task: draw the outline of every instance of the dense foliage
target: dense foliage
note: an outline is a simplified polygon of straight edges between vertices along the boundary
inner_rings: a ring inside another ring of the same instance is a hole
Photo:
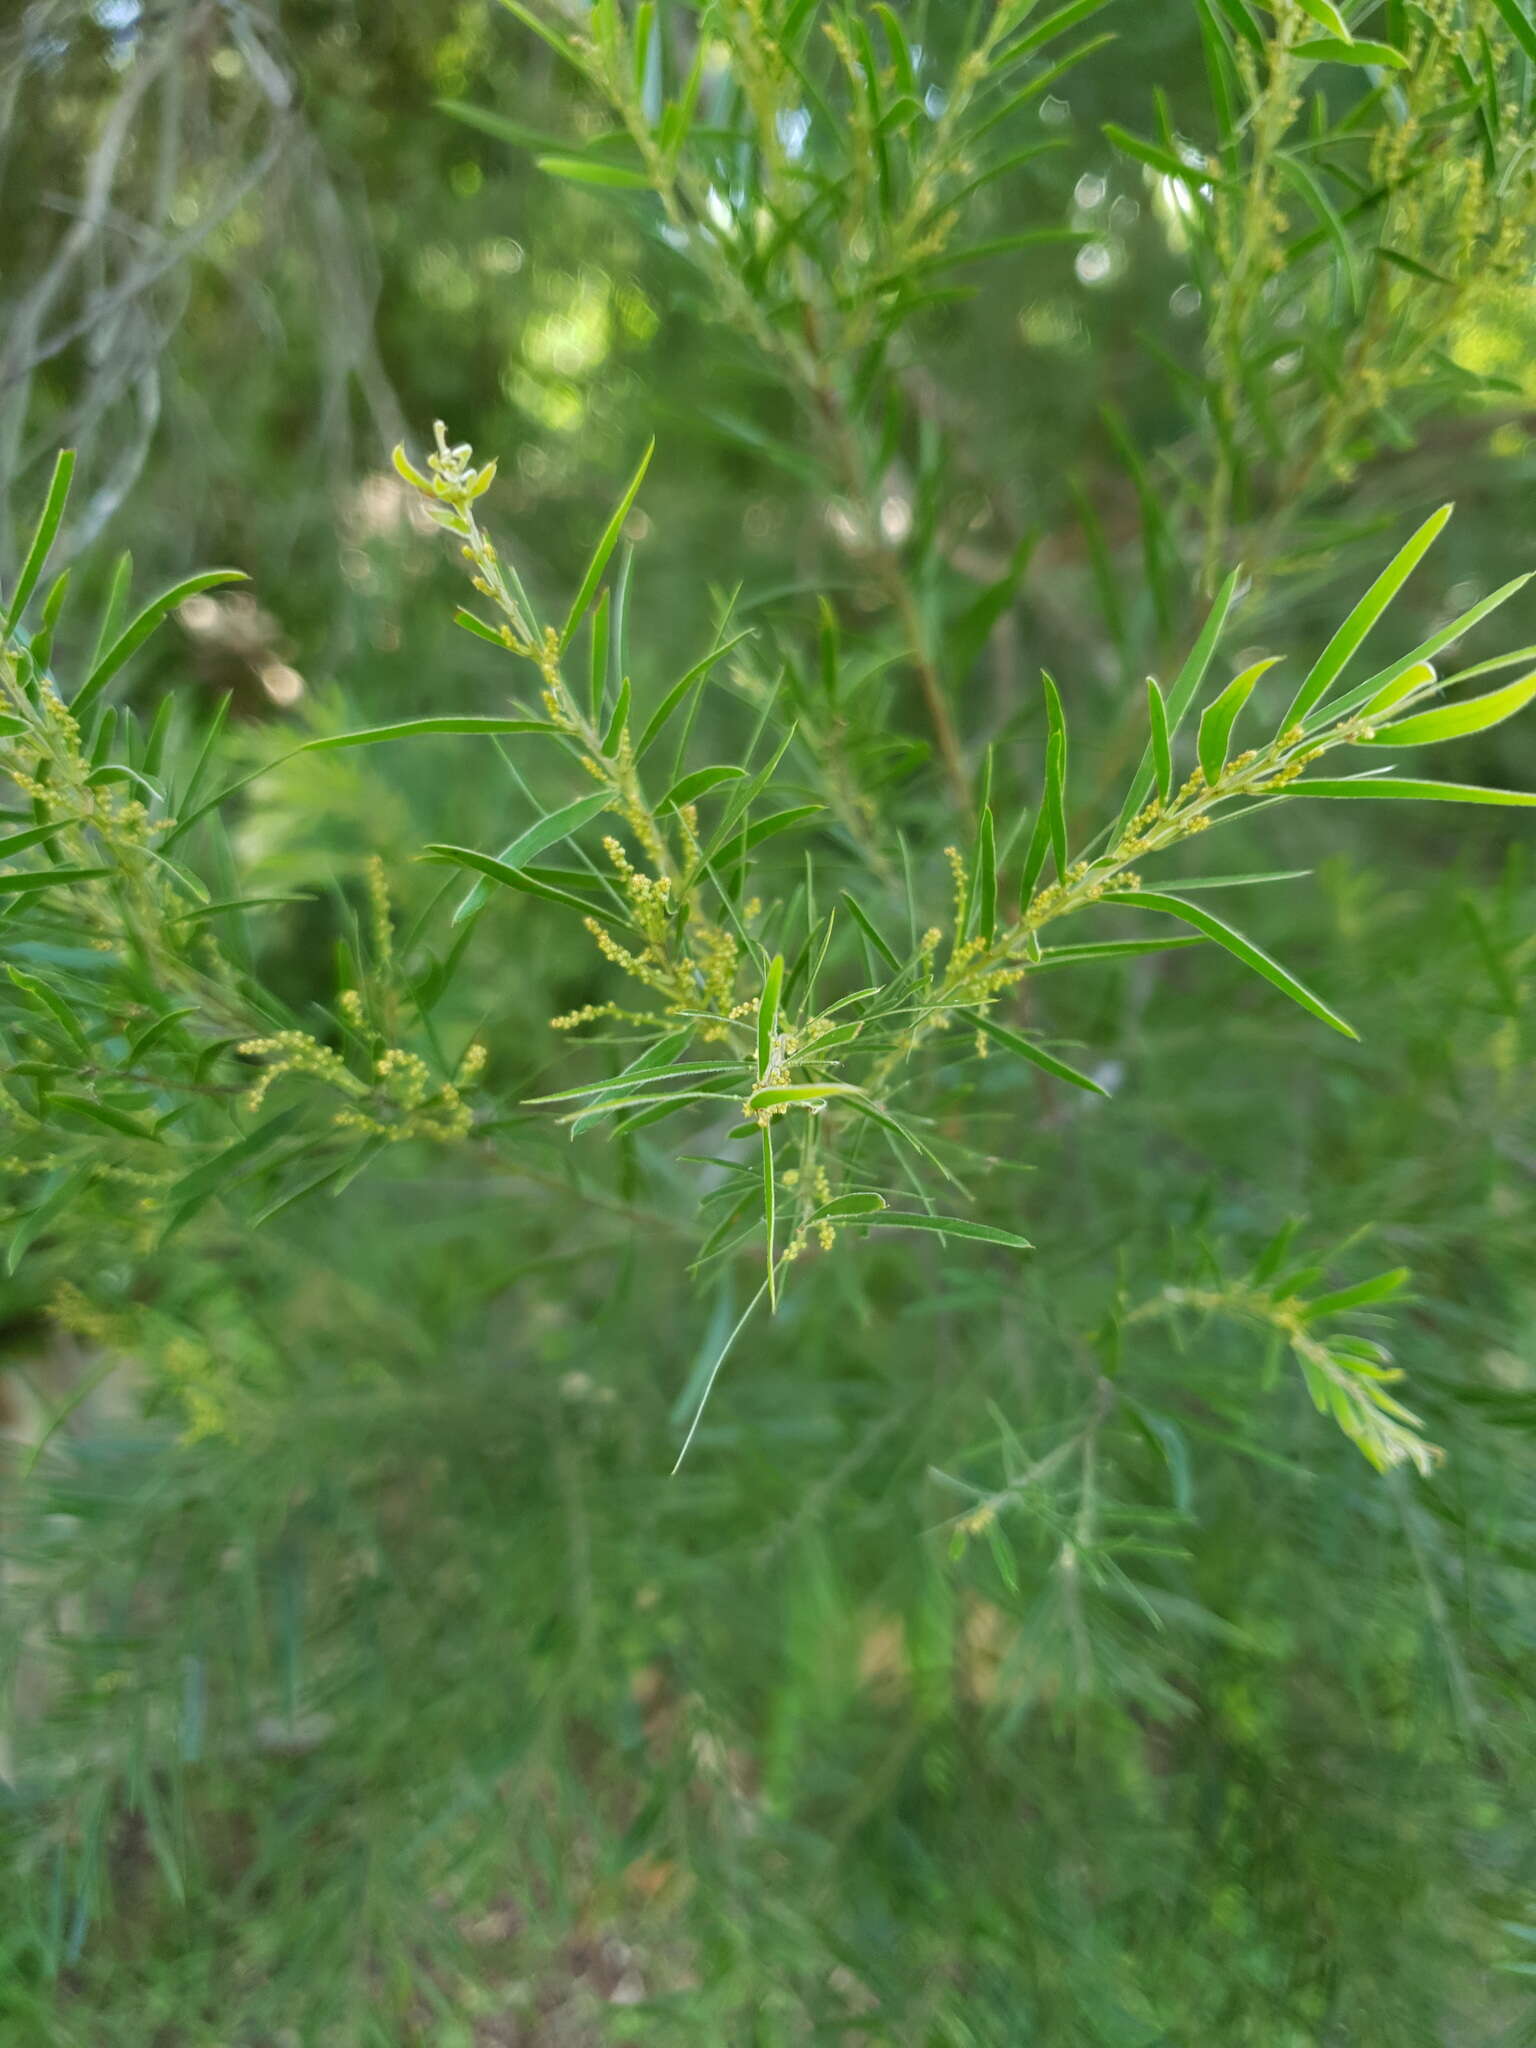
[[[15,542],[0,604],[0,1026],[7,1254],[3,2015],[19,2041],[1491,2042],[1532,2038],[1530,1319],[1529,785],[1527,616],[1525,365],[1536,240],[1536,28],[1517,0],[844,7],[820,0],[440,9],[372,29],[320,8],[89,10],[58,0],[11,31],[0,228],[17,212],[0,415]],[[78,196],[49,221],[22,141],[46,98],[45,153]],[[188,574],[193,546],[241,566]]]

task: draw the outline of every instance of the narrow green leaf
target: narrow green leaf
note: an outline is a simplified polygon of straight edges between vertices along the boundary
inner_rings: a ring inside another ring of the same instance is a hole
[[[1192,165],[1176,154],[1133,134],[1114,123],[1104,123],[1101,131],[1113,147],[1166,178],[1171,178],[1197,190],[1223,183],[1221,175],[1202,164]]]
[[[1208,785],[1213,787],[1218,781],[1228,758],[1230,738],[1235,721],[1260,677],[1277,663],[1279,656],[1258,661],[1233,679],[1202,715],[1198,731],[1197,744],[1198,757]]]
[[[1254,50],[1263,53],[1266,40],[1261,26],[1245,0],[1213,0],[1215,4],[1233,27]]]
[[[1299,1311],[1304,1321],[1368,1306],[1395,1295],[1413,1278],[1410,1269],[1405,1267],[1387,1271],[1347,1288],[1315,1298],[1302,1304]]]
[[[177,583],[149,602],[97,660],[69,707],[75,719],[82,719],[120,668],[179,604],[207,589],[248,580],[243,570],[221,569],[201,573]]]
[[[633,477],[610,520],[589,563],[560,635],[560,649],[567,647],[593,599],[609,560],[621,536],[623,526],[635,501],[655,450],[653,439],[649,444]],[[540,159],[541,167],[546,167],[551,159]]]
[[[845,890],[841,895],[856,923],[877,954],[882,958],[893,973],[900,971],[900,963],[894,951],[855,897]]]
[[[1100,901],[1158,912],[1179,918],[1211,938],[1318,1019],[1352,1040],[1359,1035],[1315,994],[1267,954],[1222,921],[1200,907],[1187,904],[1178,898],[1146,890],[1107,891]]]
[[[1075,965],[1098,960],[1140,956],[1205,945],[1203,937],[1181,937],[1176,938],[1115,941],[1063,945],[1044,949],[1038,958],[1027,963],[1031,974],[1047,968]]]
[[[0,875],[0,894],[15,894],[34,893],[51,888],[96,880],[109,876],[114,871],[106,867],[61,867]]]
[[[771,1062],[773,1043],[778,1024],[779,1001],[784,977],[784,960],[782,954],[776,954],[770,963],[759,1003],[757,1021],[757,1049],[758,1075],[760,1079],[768,1072]]]
[[[680,779],[667,793],[658,806],[660,810],[677,809],[692,802],[723,782],[743,777],[746,771],[741,766],[718,764],[696,770]]]
[[[1526,11],[1522,0],[1493,0],[1493,4],[1529,59],[1536,63],[1536,26]]]
[[[25,1252],[55,1217],[63,1213],[85,1189],[96,1172],[94,1163],[87,1162],[69,1170],[59,1170],[44,1182],[44,1195],[13,1227],[6,1249],[6,1272],[14,1276]]]
[[[988,804],[981,811],[978,829],[973,883],[977,907],[977,933],[989,945],[995,935],[997,898],[997,864],[994,821],[991,808]]]
[[[1410,666],[1384,686],[1363,709],[1362,716],[1368,720],[1380,717],[1407,698],[1435,684],[1439,680],[1434,665],[1428,662],[1420,662]]]
[[[645,726],[635,748],[635,759],[637,764],[660,735],[667,722],[689,691],[705,678],[709,670],[727,654],[751,636],[750,631],[743,631],[722,644],[696,664],[670,689]]]
[[[295,751],[331,751],[419,736],[529,733],[554,734],[562,729],[548,720],[487,716],[442,716],[417,718],[379,727],[312,739]]]
[[[524,26],[586,77],[588,68],[579,49],[547,24],[524,0],[499,0],[499,4]]]
[[[617,754],[622,738],[627,730],[631,700],[631,684],[626,676],[622,681],[613,713],[602,736],[600,744],[602,754],[607,758],[612,758]]]
[[[672,1471],[673,1477],[680,1468],[691,1446],[721,1368],[736,1340],[768,1288],[768,1283],[765,1279],[725,1339],[708,1370],[696,1408]]]
[[[584,917],[592,916],[609,923],[622,922],[595,902],[586,900],[561,887],[543,882],[493,857],[475,850],[444,843],[431,843],[424,848],[424,857],[466,867],[508,887],[579,912]]]
[[[831,1099],[863,1098],[863,1091],[852,1084],[832,1082],[785,1084],[756,1089],[747,1100],[747,1109],[751,1114],[772,1107],[821,1103]]]
[[[1000,1024],[986,1014],[978,1011],[970,1014],[970,1018],[987,1037],[1054,1077],[1106,1098],[1108,1092],[1097,1082],[1050,1054],[1018,1033]]]
[[[604,588],[594,609],[591,632],[589,688],[589,717],[594,728],[601,717],[609,671],[609,632],[610,592]]]
[[[1369,65],[1400,70],[1408,68],[1408,60],[1401,52],[1384,43],[1362,39],[1344,42],[1329,37],[1302,40],[1292,47],[1296,56],[1314,61],[1333,61],[1365,66]]]
[[[16,627],[45,568],[62,522],[75,462],[75,450],[65,448],[57,455],[45,502],[4,621],[5,631],[8,635]]]
[[[747,829],[741,843],[748,852],[770,837],[789,829],[811,816],[820,814],[826,807],[816,802],[790,807],[766,817]]]
[[[73,818],[60,818],[0,838],[0,860],[8,859],[13,855],[53,837],[69,823],[78,822]]]
[[[885,1198],[875,1191],[854,1191],[833,1198],[816,1208],[807,1220],[812,1223],[853,1219],[877,1214],[886,1208]]]
[[[988,1225],[964,1219],[886,1210],[880,1215],[877,1228],[885,1228],[926,1231],[1003,1246],[1011,1249],[1028,1251],[1034,1248],[1030,1242],[1019,1235]]]
[[[565,839],[608,807],[611,797],[601,792],[578,800],[538,820],[505,847],[497,858],[502,867],[516,869],[531,861],[541,852]],[[466,895],[454,912],[452,923],[457,924],[481,908],[489,896],[489,880],[481,879]]]
[[[1066,810],[1066,792],[1068,768],[1068,739],[1064,708],[1054,678],[1042,670],[1042,683],[1046,696],[1050,739],[1047,751],[1047,774],[1043,811],[1047,821],[1052,851],[1059,877],[1065,877],[1068,865]]]
[[[1449,520],[1454,506],[1446,503],[1425,521],[1403,546],[1342,623],[1303,682],[1286,713],[1281,730],[1286,730],[1304,720],[1315,705],[1319,704]]]
[[[1268,871],[1206,877],[1181,878],[1176,885],[1183,894],[1195,891],[1204,891],[1267,883],[1273,883],[1306,878],[1311,870],[1293,870],[1289,871]]]
[[[766,1243],[767,1277],[770,1311],[776,1310],[777,1300],[776,1255],[775,1239],[776,1229],[776,1184],[771,1123],[761,1125],[761,1177]]]
[[[645,172],[597,159],[557,155],[540,155],[535,158],[537,168],[549,175],[568,181],[595,186],[633,191],[649,190],[651,182]]]
[[[1242,571],[1236,567],[1221,586],[1192,649],[1169,690],[1167,709],[1170,738],[1177,734],[1200,688],[1237,595]],[[1141,809],[1152,786],[1155,766],[1150,743],[1133,777],[1113,834],[1116,840],[1123,837],[1132,817]]]
[[[1160,801],[1165,805],[1170,801],[1173,788],[1173,766],[1166,708],[1161,691],[1155,679],[1149,676],[1146,683],[1155,785]]]
[[[1064,784],[1065,762],[1065,734],[1053,732],[1047,743],[1045,774],[1041,804],[1034,821],[1022,871],[1019,902],[1021,911],[1027,907],[1042,871],[1053,836],[1054,814],[1059,805],[1059,794]],[[1058,792],[1058,802],[1053,804],[1053,792]]]
[[[1354,40],[1351,32],[1334,0],[1295,0],[1300,9],[1319,24],[1330,36],[1347,45]]]
[[[1430,661],[1530,582],[1532,571],[1510,580],[1439,629],[1413,649],[1348,692],[1333,704],[1313,713],[1306,722],[1309,732],[1332,723],[1370,702],[1378,692],[1411,667]],[[1472,668],[1447,681],[1463,680],[1503,662],[1496,662]],[[1503,659],[1511,661],[1525,659],[1536,652],[1535,647]]]
[[[1441,706],[1378,728],[1368,737],[1362,735],[1358,743],[1382,746],[1406,746],[1429,744],[1486,731],[1519,713],[1536,695],[1536,671],[1512,684],[1470,700]]]
[[[154,1131],[130,1114],[112,1105],[70,1092],[54,1092],[50,1098],[53,1105],[101,1125],[121,1135],[146,1142],[162,1142]]]
[[[1322,780],[1302,780],[1293,785],[1287,794],[1331,798],[1362,798],[1443,801],[1514,807],[1536,807],[1536,793],[1440,782],[1369,776],[1354,779]]]
[[[36,1008],[52,1016],[78,1050],[87,1058],[94,1056],[91,1042],[72,1011],[62,998],[48,983],[25,972],[13,965],[8,965],[7,972],[12,983],[25,994]]]

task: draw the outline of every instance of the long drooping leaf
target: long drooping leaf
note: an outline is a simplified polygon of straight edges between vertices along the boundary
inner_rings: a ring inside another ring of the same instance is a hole
[[[985,1036],[1054,1077],[1102,1097],[1109,1093],[1100,1084],[1044,1050],[1029,1040],[982,1012],[974,1012],[970,1019]]]
[[[1030,1241],[1017,1234],[983,1223],[921,1213],[898,1212],[887,1209],[880,1214],[874,1227],[924,1231],[1002,1246],[1010,1249],[1027,1251],[1035,1248]]]
[[[1237,931],[1199,906],[1190,905],[1175,897],[1151,891],[1107,891],[1101,901],[1154,911],[1179,918],[1215,941],[1314,1016],[1349,1038],[1359,1037],[1352,1027],[1286,969]]]

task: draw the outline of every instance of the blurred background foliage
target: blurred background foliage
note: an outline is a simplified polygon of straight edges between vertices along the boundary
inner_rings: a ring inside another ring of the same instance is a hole
[[[1303,890],[1265,893],[1265,940],[1338,998],[1364,1043],[1332,1042],[1202,957],[1121,966],[1062,992],[1052,1024],[1101,1050],[1113,1105],[1042,1091],[1008,1159],[1037,1255],[1023,1267],[877,1248],[821,1264],[733,1369],[680,1476],[664,1481],[694,1377],[734,1313],[728,1290],[679,1277],[693,1241],[662,1171],[622,1159],[605,1181],[552,1133],[516,1160],[398,1149],[371,1176],[252,1235],[231,1217],[157,1253],[44,1239],[5,1287],[0,2020],[16,2044],[901,2043],[1468,2047],[1536,2040],[1533,1430],[1536,1426],[1532,867],[1521,819],[1329,806],[1251,828],[1231,867],[1310,866]],[[222,560],[249,572],[248,594],[196,597],[138,660],[133,698],[234,696],[237,760],[266,761],[285,737],[502,700],[496,656],[448,628],[459,585],[386,459],[437,417],[501,463],[495,519],[535,590],[569,591],[645,438],[660,443],[632,538],[637,691],[656,691],[700,652],[725,592],[790,647],[829,590],[871,663],[901,650],[845,511],[791,402],[634,200],[541,173],[504,127],[578,148],[609,126],[598,98],[516,19],[482,0],[349,7],[343,0],[29,0],[0,32],[0,566],[9,582],[59,444],[82,451],[66,554],[99,597],[124,547],[148,586]],[[895,546],[940,498],[957,533],[929,619],[942,665],[968,674],[967,730],[1038,750],[1037,668],[1062,677],[1090,781],[1121,768],[1144,673],[1187,645],[1201,606],[1203,463],[1189,390],[1212,318],[1178,185],[1108,142],[1102,126],[1214,148],[1209,39],[1232,6],[1120,4],[1106,45],[1016,117],[1019,146],[1060,141],[1008,198],[1007,227],[1072,224],[1082,239],[999,256],[974,294],[925,308],[906,375],[914,412],[881,486]],[[1422,420],[1375,408],[1306,490],[1286,464],[1318,417],[1282,408],[1280,466],[1234,457],[1222,517],[1271,539],[1244,628],[1257,644],[1318,645],[1403,523],[1454,495],[1459,514],[1405,603],[1412,638],[1531,565],[1533,310],[1525,271],[1482,269],[1436,337],[1451,390]],[[252,880],[316,897],[263,924],[262,972],[297,1002],[329,986],[332,907],[381,855],[413,913],[428,897],[422,842],[504,837],[505,773],[474,750],[300,757],[250,787],[231,829]],[[1414,1267],[1396,1342],[1444,1466],[1430,1483],[1370,1473],[1238,1329],[1127,1315],[1164,1285],[1221,1286],[1294,1214],[1311,1243]],[[508,1088],[554,1085],[548,1017],[595,993],[587,944],[519,897],[456,996]],[[1141,1420],[1105,1448],[1106,1568],[1074,1598],[1050,1498],[1017,1481],[1104,1370],[1105,1344],[1134,1376]],[[1531,738],[1517,725],[1467,747],[1467,771],[1516,788],[1536,782]],[[951,1476],[993,1506],[959,1555]]]

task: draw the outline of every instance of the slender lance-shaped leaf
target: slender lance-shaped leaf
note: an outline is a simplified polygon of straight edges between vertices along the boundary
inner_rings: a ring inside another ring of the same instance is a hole
[[[1362,735],[1359,743],[1384,746],[1407,746],[1433,743],[1486,731],[1520,712],[1536,695],[1536,671],[1513,683],[1469,701],[1446,705],[1395,721],[1368,736]]]
[[[76,720],[85,715],[117,672],[174,609],[189,598],[214,587],[248,580],[242,570],[220,569],[201,573],[179,582],[150,601],[98,659],[69,707]]]
[[[1342,623],[1302,683],[1282,722],[1282,731],[1304,720],[1310,711],[1321,702],[1448,521],[1454,508],[1446,503],[1427,519],[1403,546]]]
[[[692,1419],[672,1471],[672,1477],[680,1469],[692,1444],[719,1373],[734,1343],[769,1287],[766,1279],[759,1288],[726,1338],[709,1369]]]
[[[1526,11],[1525,0],[1493,0],[1493,4],[1529,59],[1536,63],[1536,25]]]
[[[1219,779],[1228,757],[1230,738],[1236,719],[1260,677],[1276,664],[1280,657],[1271,657],[1257,662],[1234,678],[1207,708],[1200,720],[1197,742],[1198,757],[1208,785],[1213,787]]]
[[[634,759],[638,763],[660,735],[667,722],[689,691],[703,680],[710,669],[751,635],[749,631],[743,631],[717,647],[687,671],[670,690],[647,722],[635,747]]]
[[[299,751],[331,751],[419,736],[529,733],[552,734],[562,729],[550,721],[513,717],[448,715],[423,717],[378,727],[322,737],[306,742]]]
[[[1359,1037],[1355,1030],[1286,969],[1231,927],[1202,908],[1187,904],[1178,898],[1151,891],[1107,891],[1100,901],[1155,911],[1181,919],[1220,944],[1315,1017],[1351,1039]]]
[[[833,1099],[863,1098],[863,1090],[850,1083],[825,1082],[821,1083],[785,1083],[756,1089],[748,1099],[746,1107],[752,1113],[773,1107],[818,1104]]]
[[[583,918],[594,917],[609,924],[624,922],[597,902],[581,898],[571,891],[539,880],[491,856],[472,849],[444,843],[429,843],[424,850],[424,857],[466,867],[508,887],[579,912]]]
[[[1333,704],[1313,713],[1305,722],[1309,731],[1331,723],[1370,702],[1389,683],[1414,666],[1430,661],[1447,646],[1463,637],[1472,627],[1522,589],[1534,571],[1510,580],[1439,629],[1405,655],[1348,692]],[[1524,659],[1536,649],[1530,649],[1512,659]],[[1467,674],[1482,672],[1475,668]]]
[[[770,1067],[775,1034],[777,1030],[779,1004],[784,975],[784,957],[780,954],[774,956],[769,966],[759,1004],[757,1020],[757,1059],[759,1080],[766,1075]]]
[[[1170,738],[1178,732],[1203,681],[1238,592],[1242,571],[1234,568],[1220,588],[1195,643],[1169,690],[1167,709]],[[1131,819],[1141,808],[1153,783],[1155,763],[1150,742],[1134,775],[1114,830],[1114,839],[1122,839]]]
[[[1064,708],[1054,679],[1042,670],[1042,683],[1045,690],[1052,747],[1048,747],[1047,776],[1044,810],[1048,821],[1052,851],[1059,877],[1064,878],[1068,867],[1066,812],[1066,788],[1068,768],[1068,742]]]
[[[695,771],[683,777],[667,792],[657,809],[663,810],[676,809],[690,803],[725,781],[742,778],[747,771],[736,765],[716,764]]]
[[[595,158],[574,157],[566,155],[539,155],[535,160],[537,168],[549,175],[573,182],[633,191],[650,190],[651,181],[647,174],[641,171]]]
[[[1412,1278],[1411,1270],[1405,1267],[1384,1272],[1350,1287],[1314,1298],[1302,1305],[1300,1312],[1304,1321],[1368,1306],[1396,1295]]]
[[[1293,46],[1294,55],[1313,61],[1333,61],[1401,70],[1407,68],[1408,60],[1402,53],[1391,46],[1377,41],[1361,39],[1343,42],[1335,38],[1328,37],[1302,40]]]
[[[1381,717],[1405,699],[1434,685],[1438,679],[1434,665],[1429,662],[1419,662],[1410,666],[1383,687],[1364,708],[1363,716],[1368,720]]]
[[[505,868],[519,868],[553,845],[566,838],[607,808],[610,798],[605,792],[580,799],[538,820],[504,848],[497,859]],[[481,878],[455,910],[452,922],[457,924],[480,908],[489,898],[489,880]]]
[[[1171,797],[1173,786],[1173,766],[1166,708],[1161,691],[1155,679],[1149,676],[1146,680],[1148,708],[1155,783],[1160,801],[1166,805]]]
[[[767,1277],[770,1311],[776,1310],[777,1302],[776,1258],[776,1185],[772,1131],[771,1123],[761,1125],[761,1175],[766,1243]]]
[[[1099,1083],[1046,1052],[1037,1045],[982,1012],[972,1014],[972,1020],[981,1032],[1011,1052],[1057,1078],[1097,1095],[1106,1096],[1108,1092]]]
[[[1022,871],[1019,902],[1021,911],[1028,906],[1043,868],[1052,837],[1053,814],[1057,807],[1052,794],[1060,791],[1064,783],[1065,763],[1065,734],[1057,733],[1050,737],[1047,747],[1045,781],[1041,804],[1034,821]]]
[[[1334,0],[1297,0],[1297,5],[1332,37],[1347,45],[1354,40],[1351,32]]]
[[[604,589],[594,610],[591,634],[589,684],[589,720],[595,727],[601,716],[609,669],[609,617],[611,600],[609,591]]]
[[[1038,958],[1029,962],[1028,971],[1033,973],[1049,968],[1074,965],[1099,960],[1135,957],[1205,945],[1205,939],[1198,936],[1180,936],[1164,939],[1144,939],[1072,944],[1044,949]]]
[[[984,941],[991,943],[996,929],[997,885],[997,862],[993,813],[989,804],[982,808],[979,820],[974,865],[973,887],[977,909],[977,933]]]
[[[622,529],[637,496],[655,450],[654,439],[649,445],[626,491],[603,533],[589,564],[560,634],[560,646],[563,651],[569,644],[596,593],[605,569],[621,535]],[[555,160],[540,159],[541,167],[548,169]],[[588,172],[594,169],[611,170],[608,166],[586,166]],[[633,178],[636,174],[625,173],[625,180]],[[615,182],[610,176],[601,182]]]
[[[0,874],[0,894],[15,894],[34,893],[51,888],[100,879],[111,874],[115,871],[105,867],[59,867],[4,874]]]
[[[824,1221],[837,1221],[865,1217],[878,1213],[886,1208],[885,1198],[875,1191],[852,1191],[826,1201],[812,1212],[807,1221],[812,1224]]]
[[[45,568],[63,518],[75,462],[75,450],[65,449],[57,456],[44,506],[4,620],[6,634],[15,628]]]
[[[1031,1242],[1016,1234],[982,1223],[927,1214],[884,1210],[874,1227],[925,1231],[1003,1246],[1015,1250],[1033,1250]]]
[[[895,952],[855,897],[845,890],[841,892],[842,899],[868,942],[894,974],[900,971],[900,963]]]
[[[1344,799],[1366,798],[1441,801],[1512,807],[1536,807],[1536,793],[1442,782],[1371,776],[1357,778],[1309,780],[1298,781],[1289,791],[1289,795]]]

